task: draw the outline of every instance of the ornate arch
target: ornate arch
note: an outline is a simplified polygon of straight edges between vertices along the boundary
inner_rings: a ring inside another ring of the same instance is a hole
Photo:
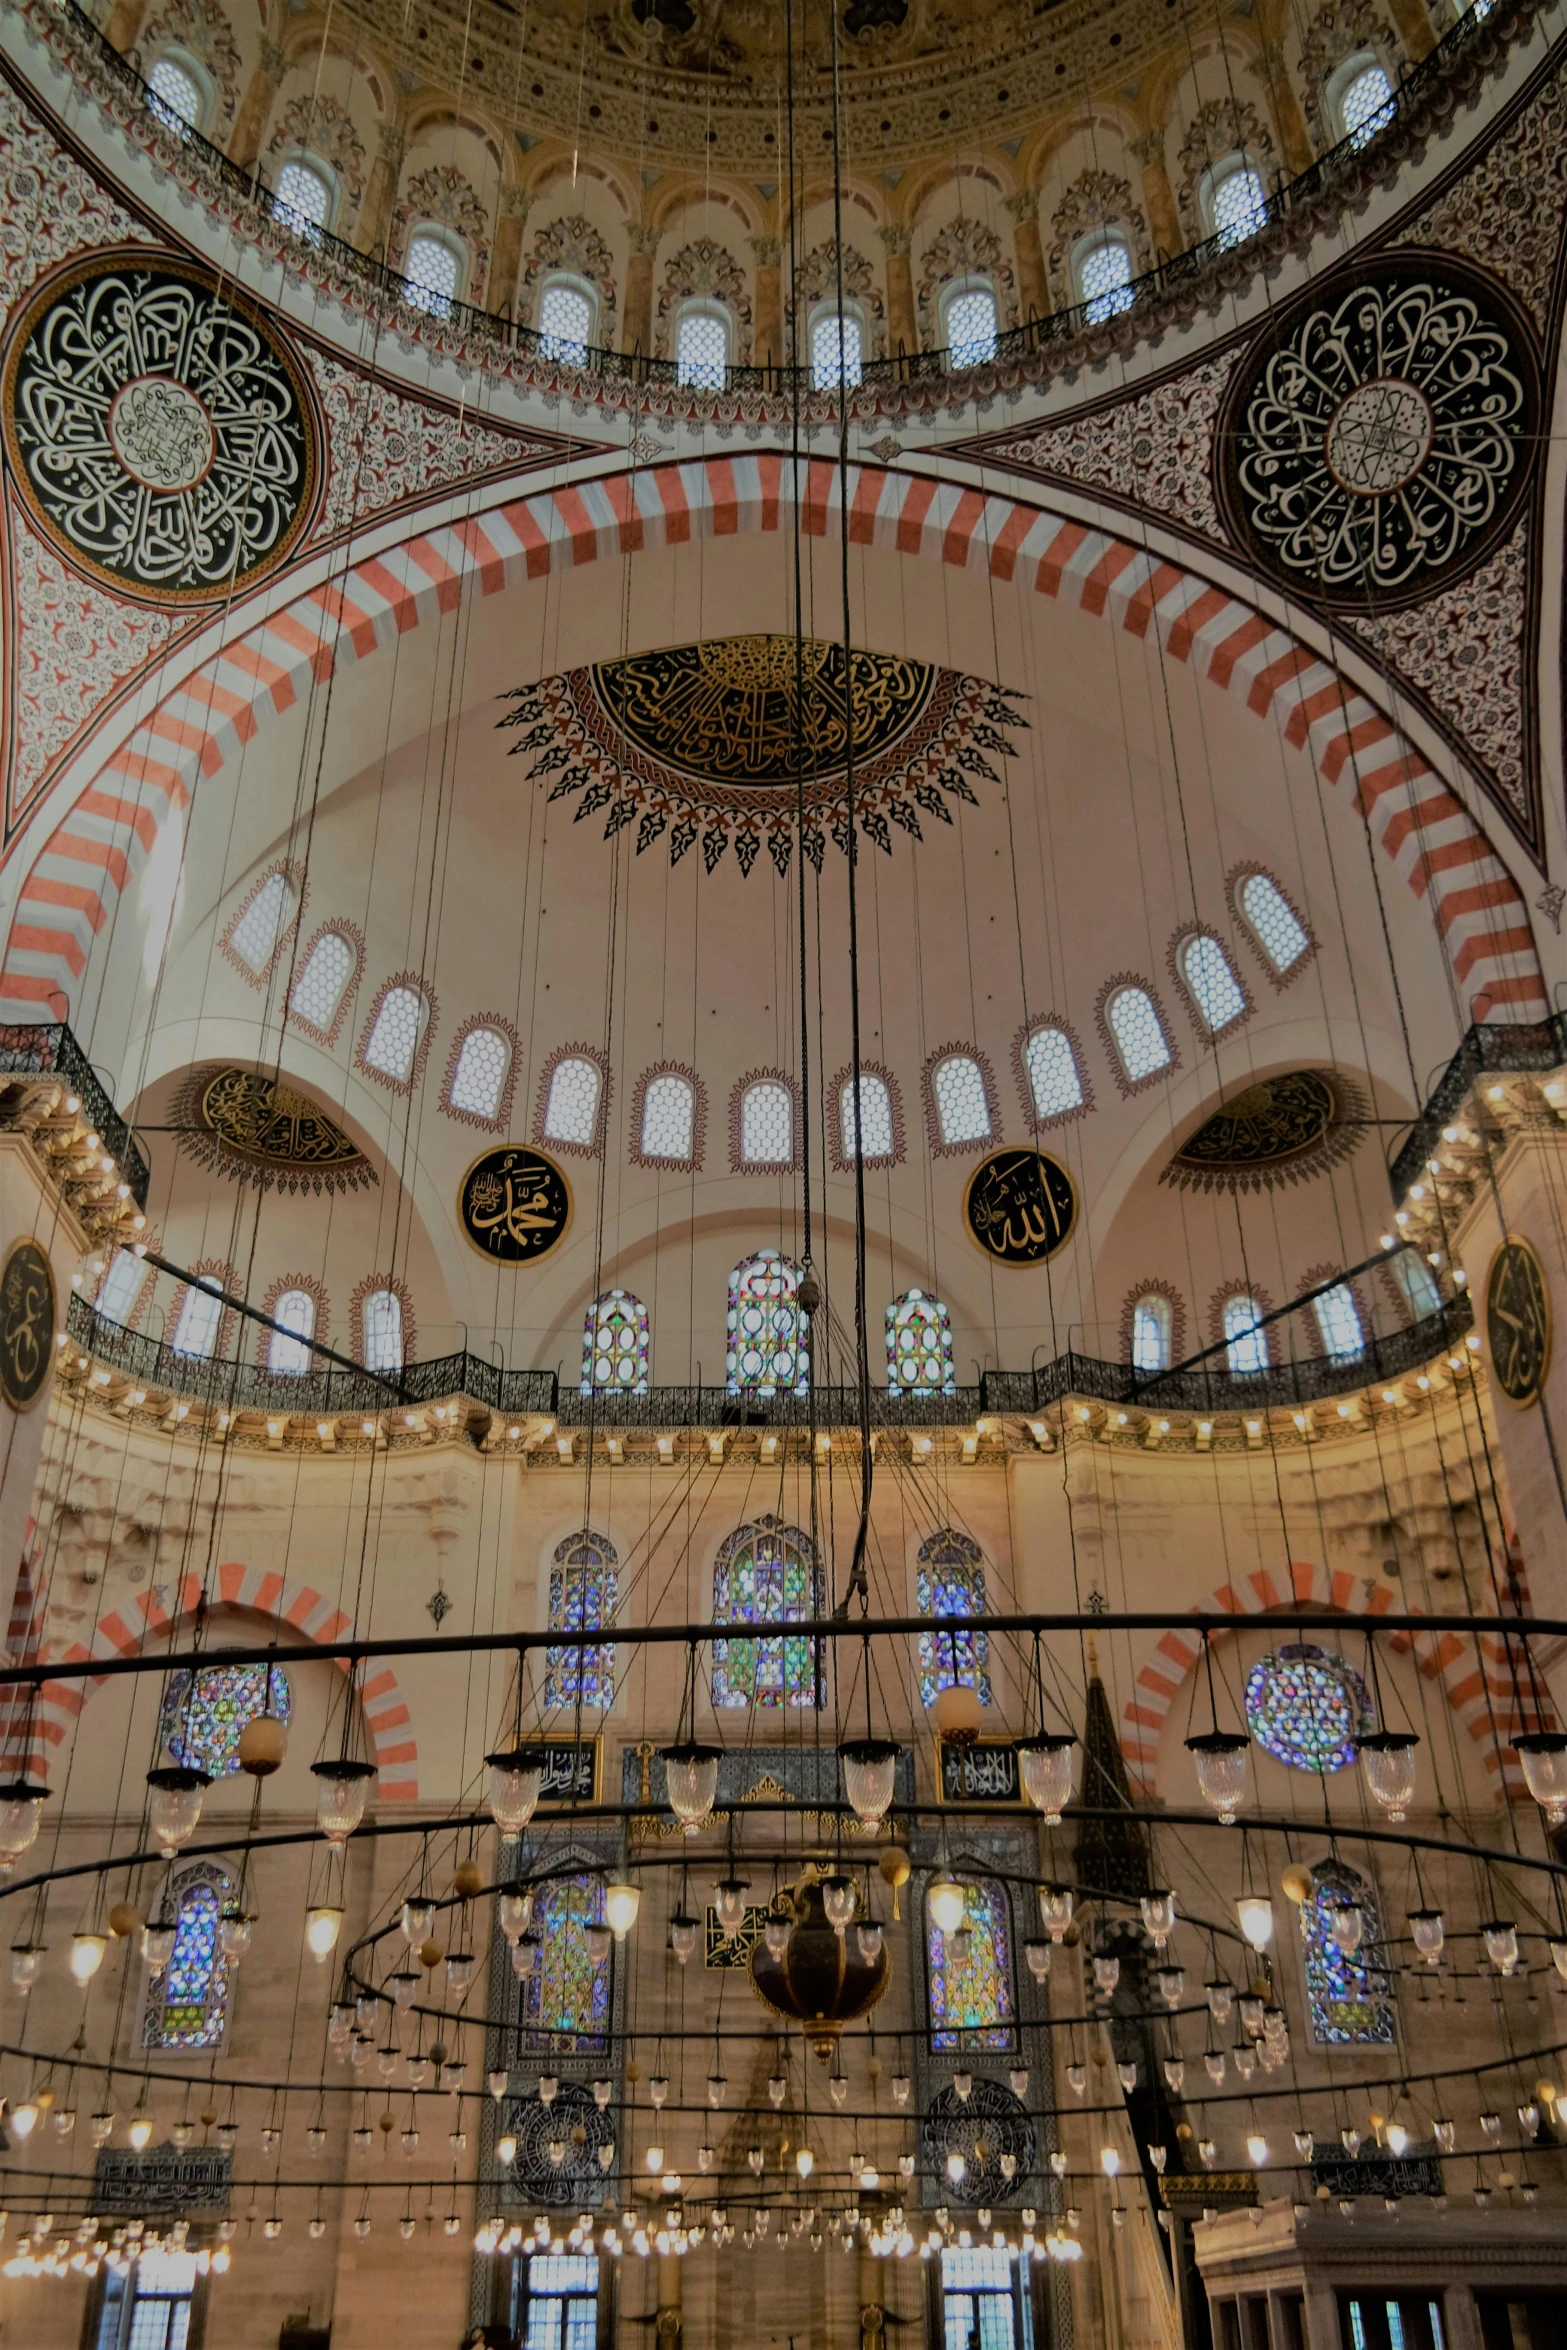
[[[141,870],[166,822],[187,807],[200,780],[335,670],[452,611],[465,591],[486,594],[583,564],[697,539],[791,529],[797,507],[806,534],[823,537],[838,524],[839,490],[833,465],[760,452],[601,477],[494,504],[357,563],[257,621],[179,680],[100,767],[36,854],[19,898],[6,951],[0,1018],[69,1017],[96,937],[109,926],[121,891]],[[1311,743],[1320,775],[1354,806],[1410,891],[1429,907],[1456,986],[1476,1020],[1540,1020],[1550,1009],[1527,908],[1515,880],[1468,809],[1389,718],[1306,644],[1230,591],[1109,533],[1005,495],[987,495],[921,475],[857,465],[849,473],[850,541],[975,570],[1071,605],[1141,638],[1154,630],[1165,650],[1275,728],[1296,749]]]

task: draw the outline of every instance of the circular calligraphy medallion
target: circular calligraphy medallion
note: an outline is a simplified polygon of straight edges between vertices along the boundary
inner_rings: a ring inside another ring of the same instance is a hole
[[[991,1155],[974,1170],[964,1195],[964,1220],[971,1237],[991,1261],[1016,1267],[1043,1264],[1065,1244],[1075,1227],[1077,1208],[1075,1189],[1068,1171],[1051,1155],[1028,1148],[1011,1148]]]
[[[1548,1291],[1540,1261],[1528,1241],[1508,1235],[1493,1257],[1486,1283],[1486,1330],[1492,1378],[1507,1401],[1521,1408],[1535,1404],[1543,1390],[1552,1352],[1552,1323]]]
[[[1,395],[7,454],[33,518],[63,554],[111,584],[160,601],[195,602],[243,589],[288,553],[312,514],[317,475],[317,434],[304,377],[278,333],[232,286],[220,287],[196,265],[138,254],[98,255],[49,280],[26,308],[10,340]]]
[[[1511,530],[1529,483],[1541,420],[1540,369],[1532,327],[1505,287],[1458,256],[1404,249],[1360,261],[1314,286],[1270,322],[1235,368],[1217,429],[1217,489],[1227,524],[1264,570],[1294,593],[1330,603],[1394,607],[1420,600],[1472,569]]]
[[[0,1394],[15,1411],[25,1412],[38,1401],[45,1388],[53,1358],[56,1332],[56,1302],[52,1268],[38,1241],[29,1237],[14,1243],[0,1272]]]
[[[532,1147],[511,1144],[484,1151],[467,1170],[458,1197],[458,1218],[468,1242],[493,1262],[517,1267],[543,1256],[564,1237],[571,1219],[572,1199],[566,1176],[552,1158]]]

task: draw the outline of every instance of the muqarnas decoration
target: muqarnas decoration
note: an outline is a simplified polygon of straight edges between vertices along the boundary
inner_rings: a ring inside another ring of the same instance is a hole
[[[1338,1074],[1298,1069],[1257,1080],[1214,1111],[1182,1142],[1159,1180],[1186,1189],[1237,1191],[1267,1189],[1317,1176],[1346,1158],[1360,1140],[1368,1113],[1358,1087]]]
[[[180,1147],[201,1166],[262,1188],[293,1192],[343,1192],[376,1184],[376,1172],[367,1157],[329,1114],[310,1097],[279,1078],[233,1066],[198,1069],[184,1080],[170,1109],[170,1122],[179,1133]]]
[[[865,838],[890,854],[893,824],[918,841],[922,815],[950,825],[949,799],[978,805],[974,782],[1000,783],[993,759],[1017,754],[1006,728],[1027,726],[1003,692],[987,681],[910,658],[855,649],[847,669],[841,644],[756,634],[711,639],[579,667],[512,691],[500,727],[521,730],[510,749],[531,759],[533,778],[550,782],[550,800],[577,795],[576,821],[603,811],[605,839],[635,822],[638,855],[667,833],[672,865],[700,842],[705,868],[712,873],[732,842],[742,874],[749,876],[764,845],[780,877],[788,873],[798,831],[805,854],[820,872],[827,838],[848,853],[850,769],[856,825]]]

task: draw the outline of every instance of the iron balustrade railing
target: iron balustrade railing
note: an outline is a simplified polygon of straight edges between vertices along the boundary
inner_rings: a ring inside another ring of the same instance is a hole
[[[1542,1022],[1514,1025],[1472,1025],[1439,1078],[1417,1120],[1390,1163],[1390,1180],[1395,1203],[1401,1204],[1413,1183],[1422,1177],[1442,1133],[1480,1078],[1489,1075],[1538,1073],[1560,1066],[1567,1058],[1567,1012],[1558,1011]]]
[[[1086,331],[1194,291],[1209,271],[1273,229],[1299,219],[1314,222],[1387,154],[1391,135],[1426,114],[1441,115],[1441,96],[1455,66],[1478,44],[1502,56],[1514,32],[1533,20],[1536,0],[1481,0],[1465,9],[1424,60],[1408,69],[1379,113],[1292,180],[1276,183],[1242,228],[1218,232],[1093,301],[1078,302],[997,334],[993,355],[978,364],[1003,364],[1073,340]],[[259,170],[247,171],[174,113],[75,0],[65,0],[60,13],[101,68],[138,99],[161,129],[197,156],[231,194],[259,209],[306,247],[417,319],[421,316],[547,365],[621,382],[675,387],[682,381],[677,361],[571,343],[524,325],[506,312],[492,312],[414,284],[385,261],[314,224],[278,198]],[[817,384],[810,367],[785,363],[728,366],[722,378],[694,388],[793,397],[814,394],[832,400],[834,386]],[[865,362],[859,386],[867,391],[967,372],[943,349],[904,352]]]
[[[77,1097],[138,1207],[145,1210],[150,1184],[150,1167],[69,1025],[58,1023],[0,1024],[0,1076],[59,1076]]]

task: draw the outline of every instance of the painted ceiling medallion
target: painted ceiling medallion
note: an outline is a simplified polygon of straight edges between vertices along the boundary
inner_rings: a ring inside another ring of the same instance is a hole
[[[170,1111],[170,1123],[179,1131],[181,1147],[202,1166],[258,1186],[286,1191],[345,1191],[374,1184],[378,1180],[370,1161],[329,1114],[305,1094],[281,1080],[252,1070],[228,1066],[196,1070],[182,1083]]]
[[[846,759],[850,746],[842,647],[830,642],[766,635],[709,639],[579,668],[512,691],[501,727],[523,729],[511,750],[530,757],[535,779],[553,778],[551,800],[580,793],[576,820],[604,810],[606,839],[635,820],[638,854],[667,832],[672,864],[699,842],[710,873],[732,843],[742,874],[749,875],[764,845],[780,875],[788,872],[799,820],[797,773],[804,771],[804,851],[819,871],[828,834],[846,854],[848,843]],[[1015,756],[1015,744],[999,729],[1027,724],[987,681],[900,656],[855,650],[851,670],[852,741],[856,818],[864,837],[890,853],[892,824],[922,839],[921,813],[951,823],[946,797],[978,803],[970,778],[1000,781],[988,755]]]
[[[1220,494],[1228,522],[1263,567],[1296,594],[1331,603],[1384,608],[1417,601],[1471,568],[1511,524],[1528,482],[1540,414],[1539,370],[1530,330],[1500,285],[1455,258],[1400,251],[1355,266],[1270,322],[1236,372],[1218,435]]]
[[[194,602],[242,589],[286,554],[310,514],[317,470],[315,435],[300,374],[274,332],[236,295],[185,264],[99,257],[50,282],[26,312],[11,343],[4,380],[4,431],[13,470],[34,518],[65,555],[112,584],[165,602]]]
[[[1360,1139],[1367,1110],[1358,1089],[1343,1077],[1312,1070],[1297,1070],[1255,1081],[1210,1115],[1183,1143],[1162,1173],[1161,1182],[1189,1189],[1237,1191],[1267,1189],[1317,1176],[1349,1155]]]

